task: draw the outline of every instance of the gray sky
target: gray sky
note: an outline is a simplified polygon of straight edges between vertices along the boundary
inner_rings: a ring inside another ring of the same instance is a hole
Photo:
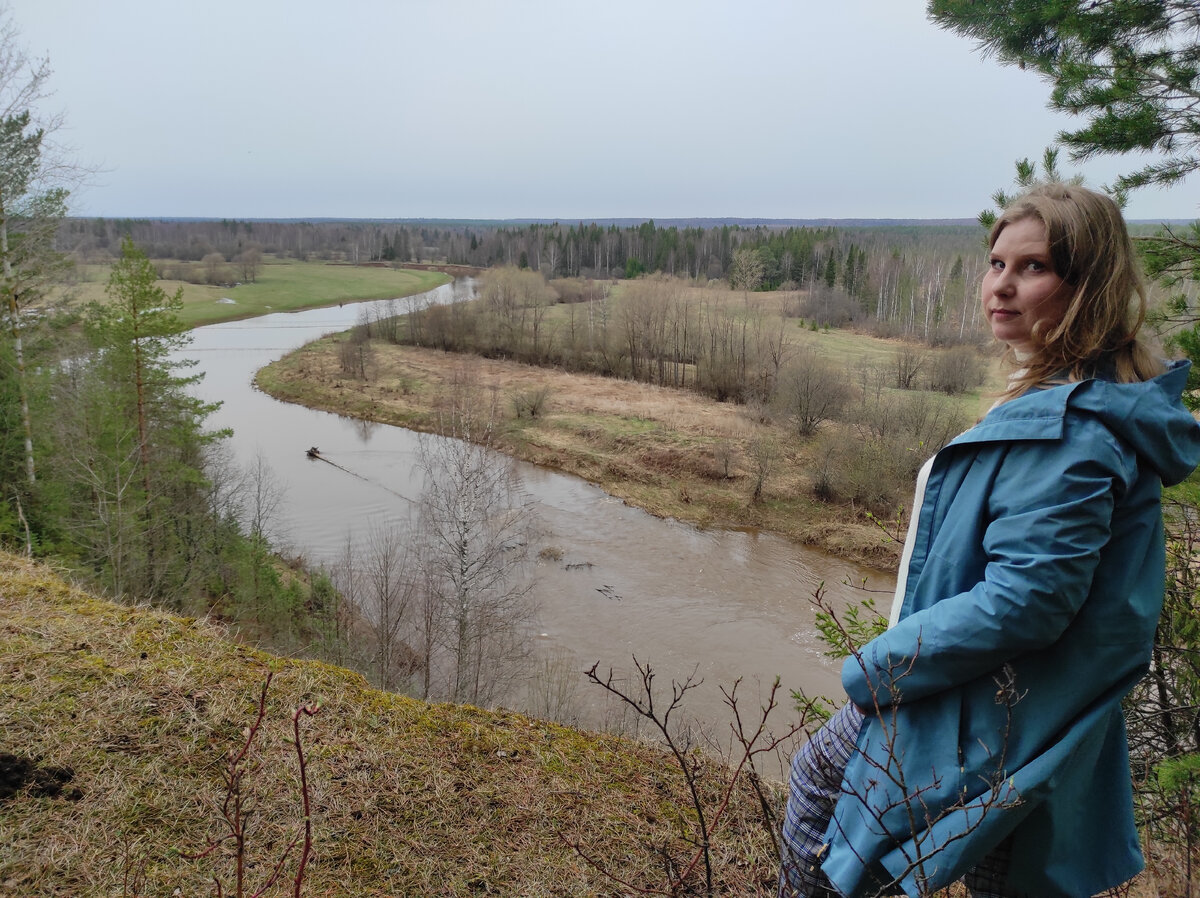
[[[996,188],[1010,185],[1015,158],[1037,155],[1069,121],[1044,109],[1049,90],[1035,75],[983,60],[969,42],[928,24],[921,0],[411,0],[8,0],[28,50],[50,56],[55,94],[48,106],[66,113],[65,142],[101,171],[76,198],[73,214],[108,216],[546,218],[573,220],[610,217],[925,218],[974,216]],[[1169,192],[1135,193],[1127,212],[1130,218],[1197,217],[1195,179]],[[1080,169],[1091,183],[1104,183],[1139,160],[1090,162]]]

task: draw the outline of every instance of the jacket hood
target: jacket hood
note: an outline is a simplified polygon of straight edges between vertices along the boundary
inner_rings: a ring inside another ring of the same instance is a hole
[[[1095,415],[1110,431],[1127,444],[1156,471],[1165,485],[1173,485],[1185,479],[1200,462],[1200,425],[1182,403],[1181,396],[1186,384],[1190,361],[1167,362],[1167,371],[1146,382],[1121,384],[1098,378],[1030,392],[995,408],[976,426],[953,442],[971,442],[998,439],[1061,439],[1068,407]]]

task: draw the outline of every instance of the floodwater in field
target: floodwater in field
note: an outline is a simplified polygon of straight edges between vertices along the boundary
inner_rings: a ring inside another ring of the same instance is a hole
[[[834,603],[858,600],[860,583],[882,591],[885,609],[895,579],[763,533],[700,529],[633,509],[580,479],[521,463],[517,468],[538,515],[539,537],[531,555],[550,549],[536,565],[533,593],[541,610],[533,638],[539,657],[551,660],[579,724],[596,727],[611,725],[619,714],[596,687],[583,682],[581,671],[599,662],[601,671],[631,674],[634,657],[653,666],[660,687],[693,674],[705,682],[689,696],[684,714],[720,731],[728,717],[719,688],[742,678],[741,691],[753,710],[777,676],[787,708],[789,689],[841,697],[837,664],[825,658],[816,636],[811,596],[823,584]],[[196,360],[205,377],[196,389],[201,398],[223,402],[208,424],[232,429],[231,450],[244,467],[263,457],[283,495],[274,520],[277,542],[312,561],[334,563],[350,534],[361,544],[373,524],[408,526],[423,484],[417,464],[418,435],[401,428],[372,424],[275,400],[251,386],[256,370],[325,333],[344,330],[388,303],[360,303],[200,327],[182,356]],[[470,295],[471,283],[459,281],[430,292],[429,301],[448,302]],[[522,695],[512,695],[505,704],[537,712]],[[308,447],[317,447],[331,465],[307,458]]]

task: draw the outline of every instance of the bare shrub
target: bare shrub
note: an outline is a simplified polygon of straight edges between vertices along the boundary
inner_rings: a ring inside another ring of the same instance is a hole
[[[550,387],[545,385],[518,391],[510,397],[511,407],[516,418],[536,418],[541,416],[546,410],[552,391]]]
[[[546,720],[570,724],[578,718],[577,690],[583,679],[583,670],[572,654],[562,649],[558,649],[539,659],[527,684],[526,709],[530,715]]]
[[[234,878],[230,894],[234,898],[245,898],[253,887],[249,880],[253,874],[264,875],[261,884],[252,894],[256,896],[264,894],[284,878],[285,864],[295,848],[301,846],[295,874],[291,882],[294,896],[301,896],[307,866],[312,855],[313,843],[310,790],[307,773],[307,762],[301,738],[300,721],[319,712],[319,704],[301,704],[292,714],[293,743],[298,761],[303,826],[272,862],[266,858],[251,859],[249,849],[250,822],[257,808],[255,780],[265,776],[257,745],[267,715],[267,695],[273,675],[269,672],[261,689],[255,721],[243,730],[240,748],[230,750],[226,756],[226,766],[222,773],[225,794],[217,810],[224,834],[210,841],[206,848],[197,854],[180,853],[188,859],[214,858],[218,862],[232,859]],[[217,896],[225,894],[221,876],[213,875]]]
[[[349,332],[339,345],[339,359],[341,371],[348,376],[363,380],[367,380],[367,368],[371,353],[370,337],[368,328],[362,325],[358,325]]]
[[[825,501],[852,502],[884,515],[909,502],[920,465],[968,426],[968,419],[950,403],[938,396],[924,392],[884,393],[877,397],[866,397],[857,407],[851,433],[823,433],[816,444],[813,494]]]
[[[847,439],[845,435],[830,433],[819,436],[815,455],[819,461],[814,473],[813,494],[824,501],[848,502],[876,511],[889,511],[905,499],[912,487],[911,478],[907,476],[908,459],[902,443],[893,438]]]
[[[770,404],[757,397],[751,397],[740,408],[741,416],[755,424],[766,425],[772,424],[776,417]]]
[[[862,393],[857,402],[846,412],[845,417],[848,423],[862,439],[870,438],[883,439],[891,437],[900,426],[900,402],[894,391],[880,392],[871,391]]]
[[[928,363],[930,355],[929,351],[923,346],[911,343],[904,343],[894,356],[895,385],[898,389],[909,390],[916,386],[918,376]]]
[[[978,351],[974,347],[967,345],[960,345],[934,354],[928,373],[928,381],[930,389],[950,395],[959,395],[980,386],[984,383],[986,371],[985,364]]]
[[[559,302],[569,304],[594,301],[604,298],[605,292],[604,284],[591,279],[577,278],[563,278],[551,280],[548,285],[556,292]]]
[[[696,728],[679,721],[688,693],[703,683],[693,675],[671,682],[669,692],[655,687],[655,670],[633,658],[637,676],[627,678],[616,676],[611,668],[602,675],[599,661],[584,673],[590,682],[601,687],[667,748],[683,778],[687,796],[687,806],[667,806],[666,812],[681,822],[677,841],[646,846],[663,860],[664,882],[647,887],[624,880],[580,844],[567,842],[583,860],[624,888],[622,893],[713,896],[727,893],[721,882],[723,869],[730,863],[744,863],[737,848],[722,844],[736,828],[725,825],[740,793],[751,799],[759,811],[754,822],[765,830],[778,849],[778,797],[759,771],[759,761],[778,756],[816,716],[813,702],[795,694],[799,719],[777,725],[770,719],[778,707],[780,684],[777,678],[758,707],[748,711],[739,695],[740,679],[729,688],[719,687],[733,718],[729,755],[719,764],[696,746]]]
[[[797,305],[798,316],[814,322],[821,327],[841,327],[853,322],[862,316],[862,310],[859,303],[839,288],[829,288],[822,285],[813,288]]]
[[[915,457],[910,465],[913,475],[926,458],[939,450],[969,426],[969,420],[957,407],[935,395],[917,392],[903,397],[899,401],[901,433],[906,437],[906,448]]]
[[[761,500],[767,481],[777,465],[779,457],[779,448],[773,441],[766,437],[757,437],[751,441],[748,452],[753,476],[753,487],[751,502],[756,503]]]
[[[735,458],[735,450],[732,442],[726,439],[718,441],[712,448],[713,459],[720,475],[724,479],[729,479],[731,475],[731,468]]]
[[[842,441],[838,439],[828,438],[820,440],[814,450],[813,489],[814,495],[822,501],[833,502],[840,498],[836,461],[840,450]]]
[[[858,360],[854,367],[855,379],[863,397],[874,397],[877,401],[881,396],[891,377],[890,366],[876,359],[864,358]]]
[[[796,433],[802,436],[812,435],[824,421],[838,418],[852,395],[852,389],[847,381],[845,372],[811,350],[801,350],[782,370],[774,402],[782,417],[787,419]]]

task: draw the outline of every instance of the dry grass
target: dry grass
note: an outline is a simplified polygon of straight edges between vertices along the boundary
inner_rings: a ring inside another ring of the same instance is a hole
[[[516,393],[543,388],[549,390],[548,410],[536,418],[511,419],[503,439],[504,448],[521,459],[586,478],[611,494],[655,514],[710,526],[766,529],[879,569],[895,568],[898,548],[859,509],[823,504],[812,498],[810,446],[780,430],[750,419],[741,407],[709,399],[689,391],[407,347],[373,343],[369,380],[345,377],[340,368],[337,347],[342,335],[312,343],[259,372],[257,384],[278,398],[349,415],[420,430],[432,430],[440,400],[453,381],[467,379],[506,408]],[[762,502],[751,503],[750,442],[761,435],[777,440],[780,454]],[[728,479],[718,456],[727,449],[732,456]]]
[[[302,726],[316,838],[303,894],[330,896],[624,896],[632,891],[599,873],[568,845],[572,842],[635,887],[657,887],[664,882],[660,849],[681,858],[687,851],[680,836],[693,830],[679,774],[659,749],[470,706],[433,705],[371,689],[358,675],[326,665],[278,658],[232,643],[213,625],[104,601],[69,587],[49,569],[0,552],[0,833],[0,894],[85,896],[214,895],[213,876],[230,886],[232,863],[228,853],[189,859],[221,833],[216,809],[222,798],[221,770],[253,720],[265,674],[275,672],[251,785],[256,797],[250,837],[251,879],[257,883],[301,825],[297,765],[289,717],[300,703],[319,702],[322,710]],[[773,895],[775,858],[750,796],[739,793],[714,842],[719,895]],[[1132,898],[1182,894],[1178,858],[1151,846],[1151,869],[1122,893]],[[713,763],[703,781],[711,799],[725,771]],[[14,782],[14,758],[34,763]],[[289,882],[267,894],[292,894]]]
[[[319,701],[322,710],[302,725],[314,811],[315,850],[306,881],[307,895],[618,895],[626,891],[592,869],[565,842],[575,842],[623,878],[644,887],[664,881],[655,845],[682,856],[681,832],[690,832],[680,777],[661,752],[639,744],[467,706],[433,705],[370,689],[360,677],[333,666],[275,658],[228,641],[209,623],[109,603],[70,588],[47,569],[0,553],[0,734],[0,753],[35,761],[39,770],[67,780],[57,792],[30,780],[0,801],[0,895],[212,895],[214,874],[230,884],[229,854],[187,859],[220,833],[215,807],[223,797],[220,775],[226,756],[252,722],[265,673],[275,671],[253,784],[257,801],[251,829],[252,877],[258,881],[301,824],[296,762],[289,717],[299,703]],[[775,875],[772,846],[753,820],[756,808],[740,795],[717,847],[723,895],[761,895]]]

